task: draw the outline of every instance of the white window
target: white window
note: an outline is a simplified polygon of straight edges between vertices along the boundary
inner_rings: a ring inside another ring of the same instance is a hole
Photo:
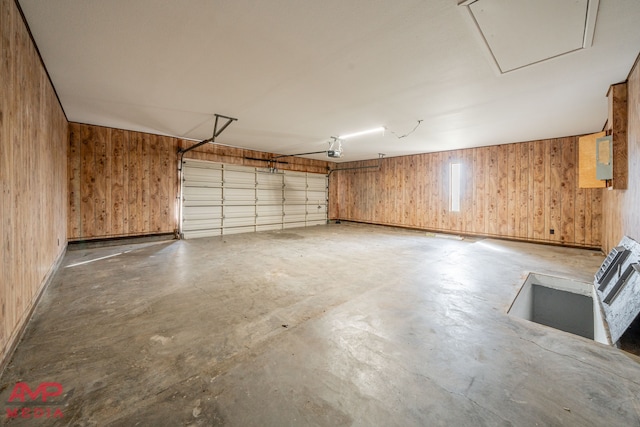
[[[450,212],[460,212],[461,183],[461,164],[457,163],[451,163],[450,166]]]

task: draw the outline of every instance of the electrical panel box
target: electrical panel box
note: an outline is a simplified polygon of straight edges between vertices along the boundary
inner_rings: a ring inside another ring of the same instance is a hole
[[[613,162],[612,160],[613,156],[612,149],[613,145],[612,136],[606,136],[596,139],[596,178],[599,180],[609,180],[613,178]]]

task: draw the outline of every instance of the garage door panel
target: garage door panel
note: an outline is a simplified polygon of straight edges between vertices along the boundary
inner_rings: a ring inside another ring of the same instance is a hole
[[[287,215],[296,215],[294,214],[305,215],[306,213],[306,205],[285,205],[284,208],[284,214]]]
[[[197,169],[219,170],[223,170],[223,164],[217,163],[202,160],[188,159],[183,159],[183,165],[192,170]]]
[[[255,217],[255,206],[245,206],[240,205],[236,206],[223,206],[223,214],[224,218],[243,217],[241,218],[248,217]]]
[[[217,169],[222,169],[224,164],[204,160],[200,160],[188,158],[183,159],[183,164],[188,166],[191,168],[196,168]]]
[[[222,170],[194,168],[185,168],[183,178],[186,186],[214,187],[218,187],[222,186]]]
[[[250,226],[255,226],[255,216],[253,217],[227,217],[223,218],[222,223],[223,228],[233,227]]]
[[[308,203],[315,204],[326,204],[326,198],[327,196],[325,191],[307,191],[307,199]]]
[[[284,200],[285,204],[306,204],[306,190],[285,190],[284,195]]]
[[[235,205],[245,205],[249,204],[254,205],[256,201],[255,189],[231,188],[226,188],[225,186],[223,193],[223,198],[224,204]]]
[[[240,227],[233,227],[223,228],[222,233],[223,235],[236,234],[252,232],[256,231],[255,230],[255,226],[248,226],[242,227],[238,226]]]
[[[292,222],[290,223],[286,222],[283,224],[283,228],[285,229],[296,228],[305,227],[307,223],[303,222]]]
[[[326,221],[326,215],[323,213],[312,213],[306,215],[306,220],[307,222],[312,221]]]
[[[256,191],[256,202],[259,204],[283,204],[283,194],[282,189],[262,189],[258,188]]]
[[[238,165],[230,164],[222,164],[224,170],[227,171],[234,171],[244,173],[248,173],[255,174],[256,170],[256,167]]]
[[[211,218],[214,219],[216,218],[221,219],[223,214],[222,211],[222,206],[193,206],[189,210],[183,214],[183,220],[198,220]]]
[[[257,225],[256,226],[256,231],[265,231],[282,230],[283,228],[282,222],[277,224]]]
[[[306,181],[306,174],[304,173],[285,172],[284,177],[284,181],[285,189],[300,190],[306,190],[307,186]]]
[[[307,174],[307,189],[313,191],[318,191],[325,192],[328,185],[327,180],[325,176],[316,177],[311,174]]]
[[[284,218],[284,224],[291,223],[304,223],[306,220],[306,215],[285,215]]]
[[[184,230],[183,233],[183,237],[186,239],[196,238],[209,237],[219,236],[222,234],[222,230],[219,228],[213,229],[199,230],[190,231]]]
[[[256,177],[257,186],[261,188],[273,188],[282,190],[283,184],[283,174],[274,174],[257,172]]]
[[[183,206],[187,207],[192,206],[203,206],[222,205],[222,188],[210,188],[188,187],[183,189]]]
[[[255,188],[256,182],[256,177],[255,172],[246,172],[235,170],[228,170],[225,168],[223,176],[223,181],[225,188]]]
[[[183,222],[183,231],[193,231],[210,229],[215,228],[222,228],[222,218],[216,219],[185,219]]]
[[[260,225],[269,224],[281,224],[282,222],[282,214],[275,216],[260,216],[260,215],[256,217],[256,224]]]
[[[182,200],[182,230],[185,238],[279,229],[326,223],[327,200],[326,175],[312,174],[297,172],[270,173],[266,170],[234,165],[225,165],[202,161],[187,160],[183,165]]]
[[[327,211],[327,209],[326,205],[322,204],[321,205],[313,204],[314,205],[309,204],[308,206],[307,204],[306,210],[307,214],[321,214],[326,215]]]
[[[257,205],[256,208],[256,214],[259,216],[277,216],[282,217],[283,211],[283,205]]]

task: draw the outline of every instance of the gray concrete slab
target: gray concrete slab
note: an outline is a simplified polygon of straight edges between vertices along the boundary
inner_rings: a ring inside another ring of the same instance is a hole
[[[599,252],[487,239],[457,241],[430,237],[414,231],[345,223],[293,230],[71,251],[39,305],[13,358],[0,380],[0,402],[7,408],[29,407],[28,416],[38,407],[61,409],[63,418],[46,418],[47,425],[107,426],[220,425],[241,426],[345,425],[424,426],[535,425],[618,426],[640,425],[640,365],[634,356],[593,341],[507,315],[507,310],[529,271],[589,281],[604,258]],[[17,382],[26,382],[33,392],[41,382],[60,382],[65,392],[42,403],[40,396],[9,400]],[[7,418],[3,412],[3,423],[35,426],[33,418]]]

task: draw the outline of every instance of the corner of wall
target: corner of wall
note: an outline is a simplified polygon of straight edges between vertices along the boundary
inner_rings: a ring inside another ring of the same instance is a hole
[[[603,220],[602,235],[602,250],[607,253],[626,235],[640,242],[640,212],[638,208],[640,204],[640,53],[629,73],[627,81],[627,164],[628,168],[627,189],[604,190],[602,201]]]
[[[3,118],[0,122],[0,174],[2,178],[2,195],[0,201],[0,351],[0,366],[6,363],[43,290],[54,274],[65,252],[67,241],[66,223],[67,203],[67,164],[68,122],[17,2],[13,0],[0,0],[0,13],[2,17],[0,51],[13,53],[0,62],[0,73],[3,77],[3,92],[0,98],[0,112]]]

